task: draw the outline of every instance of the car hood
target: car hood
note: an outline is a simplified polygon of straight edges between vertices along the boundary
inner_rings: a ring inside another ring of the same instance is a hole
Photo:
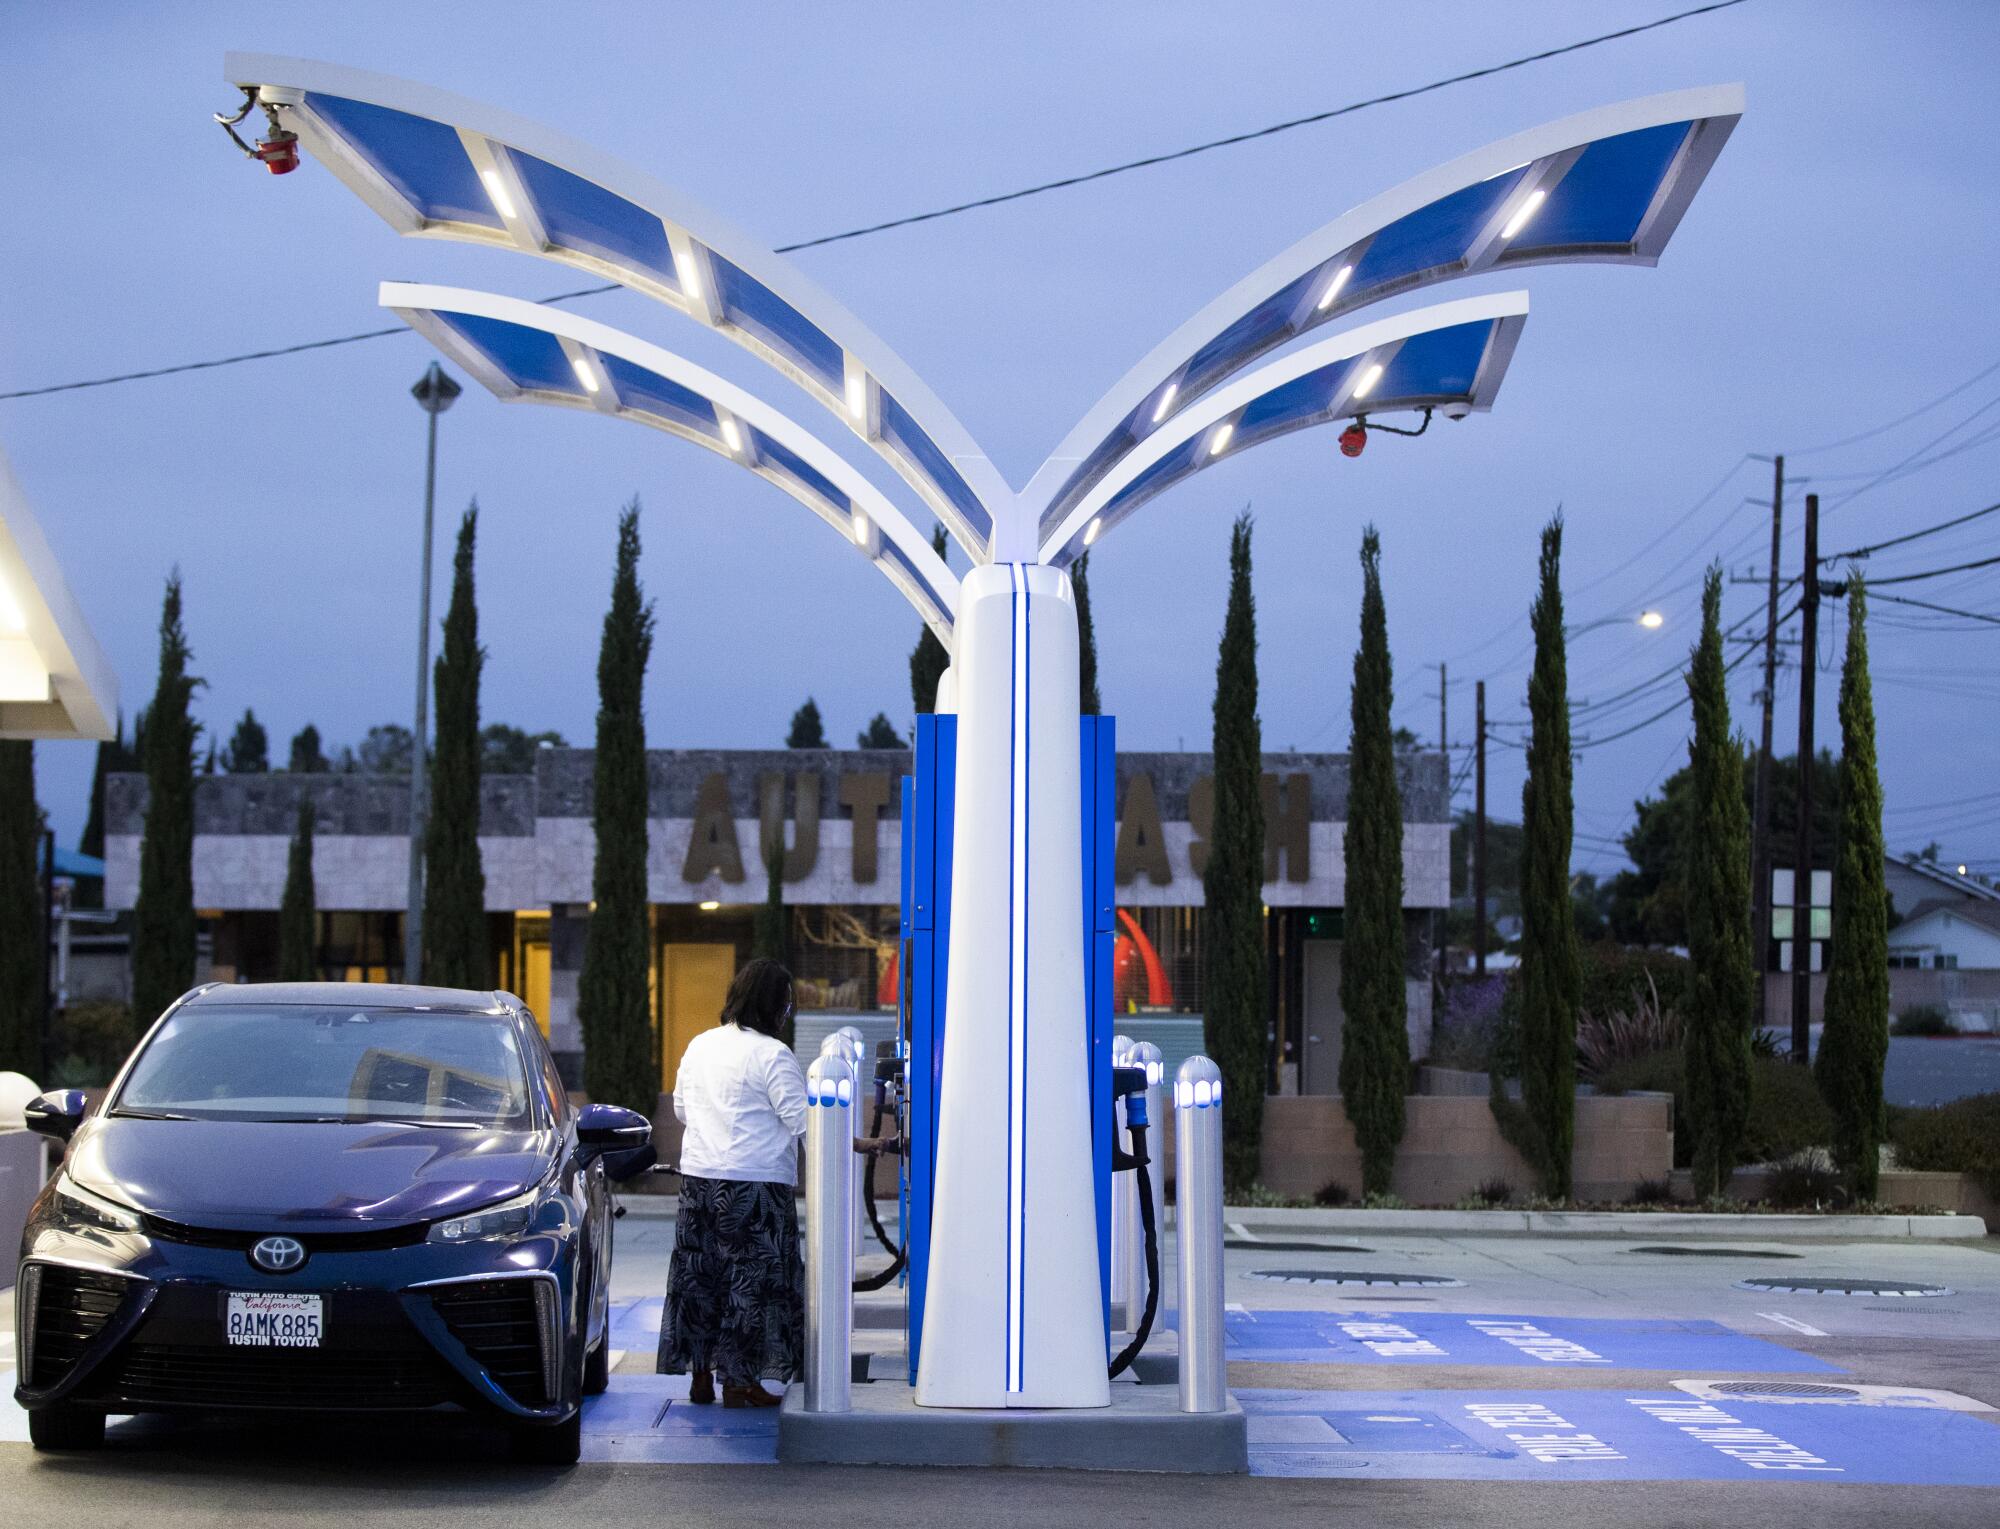
[[[551,1132],[459,1129],[386,1124],[189,1121],[100,1117],[80,1133],[65,1162],[66,1171],[83,1186],[141,1211],[182,1224],[228,1230],[352,1231],[437,1219],[497,1201],[538,1184],[549,1171],[557,1140]]]

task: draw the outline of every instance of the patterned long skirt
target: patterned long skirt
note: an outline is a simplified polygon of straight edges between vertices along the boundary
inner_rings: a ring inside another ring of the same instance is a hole
[[[793,1185],[764,1182],[741,1182],[684,1176],[679,1196],[675,1243],[664,1304],[656,1370],[665,1374],[711,1369],[721,1384],[747,1386],[764,1376],[788,1382],[803,1375],[804,1275]]]

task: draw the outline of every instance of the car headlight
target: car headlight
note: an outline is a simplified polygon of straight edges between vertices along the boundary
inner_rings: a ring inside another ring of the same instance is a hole
[[[544,1197],[544,1186],[532,1190],[474,1213],[434,1223],[427,1233],[426,1241],[432,1243],[457,1243],[481,1239],[500,1239],[520,1236],[528,1230]]]
[[[55,1198],[60,1211],[69,1222],[107,1231],[136,1232],[142,1229],[142,1217],[138,1212],[85,1188],[65,1174],[57,1179]]]

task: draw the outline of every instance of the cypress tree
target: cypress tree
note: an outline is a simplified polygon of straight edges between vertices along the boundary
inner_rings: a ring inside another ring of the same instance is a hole
[[[1520,890],[1523,924],[1520,982],[1521,1070],[1526,1127],[1534,1149],[1532,1161],[1550,1197],[1569,1197],[1574,1128],[1575,1032],[1581,993],[1581,964],[1568,886],[1572,841],[1572,756],[1567,704],[1565,641],[1560,576],[1562,521],[1560,512],[1542,531],[1539,587],[1532,611],[1535,654],[1528,694],[1531,728],[1523,802]]]
[[[1095,715],[1101,712],[1094,635],[1087,572],[1089,554],[1085,553],[1074,562],[1071,573],[1079,633],[1079,686],[1081,715]]]
[[[891,750],[907,747],[905,740],[897,733],[885,713],[878,712],[865,729],[857,735],[857,747],[862,749]]]
[[[188,713],[192,694],[201,681],[187,673],[191,656],[182,622],[182,588],[178,569],[167,580],[160,625],[160,651],[156,690],[144,718],[143,753],[149,793],[141,848],[139,889],[132,919],[133,1016],[141,1032],[194,982],[196,931],[192,881],[194,752],[200,729]]]
[[[287,770],[292,773],[326,773],[332,768],[323,751],[321,737],[315,725],[309,723],[291,740]]]
[[[42,890],[40,884],[42,824],[35,797],[32,742],[22,740],[0,741],[0,1071],[15,1071],[33,1078],[42,1070],[43,968]]]
[[[269,769],[267,730],[255,718],[253,709],[247,709],[235,728],[222,758],[222,769],[228,773],[266,773]]]
[[[649,815],[643,696],[654,631],[654,610],[644,599],[638,577],[641,547],[636,500],[620,514],[611,601],[603,624],[598,667],[599,706],[596,724],[593,799],[595,909],[589,922],[579,983],[578,1014],[584,1038],[584,1085],[591,1098],[654,1114],[662,1088],[649,1007],[650,945],[646,872]]]
[[[950,653],[925,623],[910,658],[911,685],[914,711],[919,714],[934,712],[937,686],[942,675],[950,663]],[[932,547],[942,559],[947,555],[947,537],[942,525],[934,529]]]
[[[1883,798],[1876,765],[1875,728],[1865,626],[1866,606],[1862,582],[1856,577],[1849,584],[1848,636],[1839,699],[1842,744],[1831,936],[1824,1001],[1824,1030],[1815,1063],[1816,1079],[1833,1116],[1832,1156],[1856,1200],[1872,1200],[1877,1192],[1879,1148],[1887,1133],[1882,1078],[1888,1040],[1887,895],[1882,828]]]
[[[1702,634],[1691,656],[1687,682],[1695,718],[1690,764],[1693,781],[1687,836],[1686,904],[1691,965],[1683,1018],[1686,1087],[1681,1108],[1693,1141],[1693,1187],[1697,1201],[1721,1194],[1727,1186],[1748,1121],[1755,977],[1750,945],[1750,852],[1748,818],[1742,795],[1743,753],[1731,732],[1721,623],[1722,573],[1712,564],[1704,581]]]
[[[280,907],[278,980],[289,982],[316,981],[319,977],[316,902],[313,865],[314,851],[315,809],[310,799],[302,798],[299,804],[295,831],[289,846],[287,874]]]
[[[793,749],[823,749],[828,747],[821,716],[814,700],[809,696],[793,716],[785,747]]]
[[[1404,1130],[1404,1097],[1408,1081],[1407,999],[1404,974],[1402,814],[1391,717],[1393,682],[1380,577],[1380,538],[1372,525],[1364,531],[1361,549],[1364,584],[1359,647],[1354,657],[1351,702],[1350,786],[1344,833],[1345,897],[1340,989],[1345,1018],[1339,1080],[1346,1111],[1362,1153],[1365,1192],[1389,1192],[1396,1149]]]
[[[477,840],[480,812],[479,683],[485,655],[478,642],[474,576],[477,510],[475,502],[463,516],[455,550],[453,586],[443,630],[443,647],[435,666],[435,749],[430,763],[431,813],[426,831],[422,966],[425,984],[478,989],[490,987],[492,976],[485,915],[483,869]]]
[[[1208,1053],[1224,1077],[1224,1176],[1231,1188],[1247,1187],[1258,1177],[1262,1113],[1267,1067],[1263,910],[1264,825],[1261,786],[1261,731],[1257,705],[1255,610],[1251,582],[1252,521],[1247,512],[1235,521],[1231,535],[1229,597],[1219,650],[1213,712],[1213,815],[1204,874],[1204,1035]]]

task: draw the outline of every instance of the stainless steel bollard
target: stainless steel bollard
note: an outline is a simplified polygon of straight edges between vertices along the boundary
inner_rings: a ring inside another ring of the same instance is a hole
[[[855,1084],[853,1070],[843,1055],[830,1051],[815,1060],[807,1075],[808,1124],[806,1134],[807,1201],[805,1410],[809,1412],[844,1412],[850,1410],[853,1306],[851,1245]]]
[[[845,1037],[849,1043],[848,1059],[853,1069],[856,1119],[855,1132],[857,1136],[864,1134],[869,1116],[863,1113],[872,1102],[873,1058],[868,1056],[863,1032],[854,1024],[840,1026],[838,1033]],[[857,1155],[854,1159],[854,1236],[853,1251],[857,1269],[859,1255],[871,1234],[867,1219],[864,1197],[866,1176],[874,1167],[870,1159]]]
[[[1118,1325],[1129,1331],[1138,1318],[1131,1308],[1129,1266],[1130,1222],[1136,1202],[1133,1198],[1133,1178],[1131,1174],[1114,1172],[1111,1177],[1109,1220],[1109,1301],[1122,1320]],[[1133,1043],[1129,1036],[1117,1033],[1112,1040],[1111,1061],[1114,1068],[1125,1063]],[[1113,1104],[1113,1139],[1122,1147],[1126,1141],[1123,1100]]]
[[[1229,1404],[1224,1344],[1222,1081],[1218,1067],[1203,1055],[1189,1057],[1178,1070],[1175,1091],[1179,1324],[1179,1406],[1183,1413],[1223,1412]]]
[[[847,1062],[851,1070],[855,1096],[854,1109],[859,1112],[867,1095],[859,1046],[850,1027],[844,1027],[829,1034],[822,1043],[821,1056],[837,1055]],[[858,1266],[858,1257],[867,1235],[861,1185],[865,1159],[857,1155],[853,1158],[849,1253],[851,1269]],[[855,1135],[862,1133],[857,1119]]]
[[[1171,1308],[1165,1211],[1166,1162],[1166,1134],[1171,1129],[1169,1113],[1165,1106],[1168,1090],[1164,1084],[1162,1054],[1158,1045],[1140,1040],[1130,1048],[1127,1064],[1146,1068],[1146,1104],[1149,1165],[1148,1170],[1160,1263],[1155,1334],[1165,1328],[1159,1316]],[[1137,1196],[1137,1173],[1131,1175],[1132,1188],[1130,1276],[1133,1304],[1130,1326],[1136,1332],[1146,1297],[1144,1231]]]

